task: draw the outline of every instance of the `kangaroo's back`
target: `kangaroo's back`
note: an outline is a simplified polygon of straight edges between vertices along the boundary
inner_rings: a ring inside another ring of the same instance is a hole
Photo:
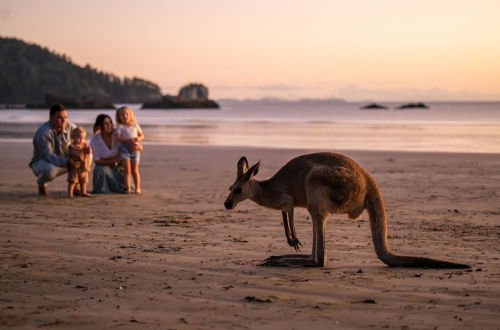
[[[340,154],[334,153],[324,152],[303,155],[295,158],[286,163],[277,173],[266,182],[267,185],[271,186],[276,190],[286,192],[294,197],[295,205],[305,207],[307,204],[307,182],[314,180],[321,185],[330,187],[338,193],[345,192],[347,196],[336,196],[343,199],[349,199],[353,192],[358,190],[359,181],[364,179],[363,171],[359,165],[350,158]]]

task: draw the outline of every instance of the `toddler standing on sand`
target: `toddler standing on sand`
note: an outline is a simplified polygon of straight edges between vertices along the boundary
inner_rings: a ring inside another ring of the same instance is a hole
[[[120,159],[122,163],[124,171],[124,177],[125,193],[129,194],[131,193],[130,180],[130,175],[131,173],[134,181],[135,191],[136,194],[141,194],[139,166],[140,156],[140,151],[132,151],[138,148],[132,148],[145,138],[142,131],[136,120],[132,111],[129,107],[124,106],[116,110],[116,120],[118,124],[116,132],[117,140],[121,143],[119,148],[120,154]]]
[[[86,190],[88,179],[88,173],[90,170],[90,162],[91,148],[85,143],[86,133],[85,128],[77,127],[71,131],[71,143],[68,148],[68,193],[71,198],[74,196],[74,190],[76,185],[79,184],[81,196],[88,197],[90,196]]]

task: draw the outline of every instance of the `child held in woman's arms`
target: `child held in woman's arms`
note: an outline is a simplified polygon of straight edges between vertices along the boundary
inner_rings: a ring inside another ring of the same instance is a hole
[[[130,108],[125,106],[116,110],[116,120],[118,124],[116,132],[117,140],[121,143],[119,148],[120,154],[120,159],[122,163],[124,172],[124,177],[125,193],[131,194],[130,180],[130,176],[132,173],[136,194],[141,194],[141,187],[139,167],[140,157],[140,151],[129,151],[132,150],[139,150],[140,148],[132,147],[137,145],[144,139],[144,135],[139,125],[136,121],[133,113]]]
[[[91,196],[87,192],[86,188],[88,180],[88,172],[90,171],[91,149],[85,142],[86,134],[85,129],[81,127],[77,127],[71,131],[71,143],[68,149],[68,193],[71,198],[74,196],[74,191],[77,184],[80,184],[80,192],[81,196],[87,197]]]

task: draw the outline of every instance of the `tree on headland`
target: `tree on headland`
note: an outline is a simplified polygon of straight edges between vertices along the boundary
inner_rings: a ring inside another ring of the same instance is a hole
[[[43,103],[47,94],[58,95],[71,98],[80,98],[84,97],[90,99],[118,103],[141,103],[154,101],[161,98],[161,91],[158,85],[140,78],[121,78],[113,74],[100,71],[88,65],[82,67],[73,63],[67,55],[58,54],[38,45],[27,43],[19,39],[0,37],[0,103]]]

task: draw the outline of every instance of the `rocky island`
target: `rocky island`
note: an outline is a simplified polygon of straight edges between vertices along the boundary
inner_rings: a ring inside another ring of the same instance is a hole
[[[209,99],[208,95],[209,93],[208,88],[202,84],[192,83],[181,87],[177,96],[165,95],[157,102],[148,102],[143,104],[142,108],[145,109],[218,109],[219,105],[214,101]]]
[[[361,108],[361,109],[366,110],[372,110],[383,109],[387,109],[387,107],[380,105],[376,103],[371,103],[362,107]]]
[[[420,102],[418,103],[412,103],[404,104],[396,108],[397,109],[426,109],[430,108],[425,104]]]

